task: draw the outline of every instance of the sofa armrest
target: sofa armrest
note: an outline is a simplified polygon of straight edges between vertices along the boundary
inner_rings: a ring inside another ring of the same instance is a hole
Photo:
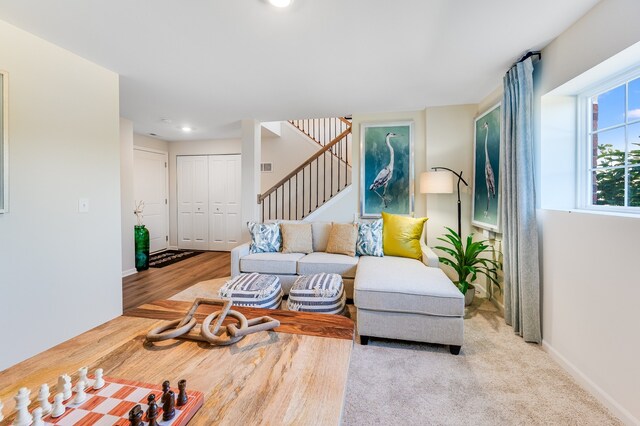
[[[439,256],[430,248],[422,241],[420,242],[422,253],[422,261],[426,266],[438,268],[439,266]]]
[[[249,243],[245,243],[235,247],[231,252],[231,277],[234,277],[240,274],[240,259],[245,256],[249,254],[249,249],[250,245]]]

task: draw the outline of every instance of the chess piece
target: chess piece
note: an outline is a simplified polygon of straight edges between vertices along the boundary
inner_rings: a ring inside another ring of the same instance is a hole
[[[42,421],[43,412],[42,408],[38,406],[32,413],[33,417],[33,421],[32,426],[45,426],[45,424],[43,420]]]
[[[42,384],[39,390],[38,399],[39,400],[43,415],[49,414],[51,412],[52,406],[49,400],[50,393],[49,388],[47,384]]]
[[[183,406],[187,403],[188,399],[186,392],[186,381],[187,380],[183,379],[178,382],[178,383],[179,394],[178,395],[176,405],[179,406]]]
[[[102,368],[98,368],[95,372],[95,380],[93,385],[93,389],[96,390],[101,389],[105,384],[103,377],[103,370]]]
[[[158,426],[157,420],[158,412],[158,408],[157,404],[155,400],[155,394],[150,394],[147,399],[148,404],[148,408],[146,414],[148,422],[148,426]]]
[[[84,383],[84,387],[86,391],[86,388],[94,381],[92,381],[87,377],[88,371],[88,367],[85,366],[78,369],[78,373],[79,377],[78,381],[76,385],[75,391],[78,391],[78,387],[80,382]]]
[[[14,422],[14,426],[28,426],[32,424],[33,418],[31,414],[28,409],[28,407],[31,401],[29,400],[30,392],[31,391],[24,387],[20,388],[18,394],[14,398],[16,402],[15,408],[17,412],[16,418]]]
[[[62,392],[58,393],[54,396],[54,401],[51,414],[51,417],[56,418],[57,418],[63,415],[66,409],[64,405],[63,406],[63,401],[64,397]]]
[[[0,399],[0,420],[1,422],[4,418],[4,416],[2,412],[4,405]]]
[[[143,412],[141,406],[139,404],[135,406],[130,410],[129,415],[130,426],[143,426],[142,418],[143,414]]]
[[[175,396],[173,390],[168,390],[162,397],[163,408],[163,412],[162,421],[168,421],[174,418],[175,414]]]
[[[76,394],[74,399],[73,400],[73,404],[80,404],[84,402],[87,398],[85,390],[86,386],[84,380],[83,382],[82,380],[77,383],[76,388]]]
[[[62,393],[63,395],[63,400],[67,400],[72,397],[71,386],[71,379],[69,375],[66,374],[59,376],[58,381],[56,388],[57,392]]]

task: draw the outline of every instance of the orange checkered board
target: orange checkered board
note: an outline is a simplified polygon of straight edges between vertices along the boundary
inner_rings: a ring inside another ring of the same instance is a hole
[[[107,426],[116,425],[129,426],[128,413],[135,405],[140,404],[144,413],[143,421],[146,425],[147,398],[151,393],[155,394],[158,405],[158,413],[157,420],[159,425],[166,426],[182,426],[187,424],[203,404],[204,398],[202,392],[187,389],[188,403],[183,406],[175,406],[176,413],[174,418],[166,422],[162,420],[162,389],[161,384],[155,385],[140,382],[104,377],[105,386],[98,390],[87,389],[87,398],[82,404],[72,404],[73,396],[64,403],[66,410],[64,414],[56,419],[48,415],[42,418],[46,425],[58,425],[63,426],[70,425],[87,426],[92,425]],[[171,387],[177,397],[179,389]]]

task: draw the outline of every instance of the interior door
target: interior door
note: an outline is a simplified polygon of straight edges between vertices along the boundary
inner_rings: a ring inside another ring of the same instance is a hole
[[[136,207],[140,201],[144,201],[143,222],[150,233],[150,252],[155,252],[166,249],[168,245],[168,210],[167,189],[168,185],[167,162],[167,154],[148,151],[135,148],[134,153],[134,174],[133,178],[134,190],[134,198]]]
[[[208,208],[209,204],[208,183],[208,156],[177,156],[177,187],[178,209],[178,247],[184,249],[208,250],[209,241],[209,225]]]
[[[211,155],[209,159],[209,218],[210,229],[209,236],[209,249],[219,251],[229,251],[240,243],[241,235],[241,211],[240,207],[241,187],[241,168],[240,155]]]

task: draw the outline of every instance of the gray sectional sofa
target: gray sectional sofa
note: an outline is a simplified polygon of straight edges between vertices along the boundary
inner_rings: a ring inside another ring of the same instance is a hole
[[[249,243],[242,244],[231,251],[231,276],[254,272],[275,275],[280,278],[283,290],[286,294],[298,276],[322,272],[336,273],[342,276],[348,298],[353,298],[357,311],[357,329],[363,344],[367,343],[369,337],[376,337],[436,343],[450,345],[450,351],[457,355],[463,342],[464,297],[439,267],[438,257],[424,242],[424,231],[421,241],[422,261],[418,260],[391,256],[378,257],[368,256],[353,257],[325,252],[331,226],[331,222],[311,222],[314,252],[309,254],[297,253],[249,253]]]

